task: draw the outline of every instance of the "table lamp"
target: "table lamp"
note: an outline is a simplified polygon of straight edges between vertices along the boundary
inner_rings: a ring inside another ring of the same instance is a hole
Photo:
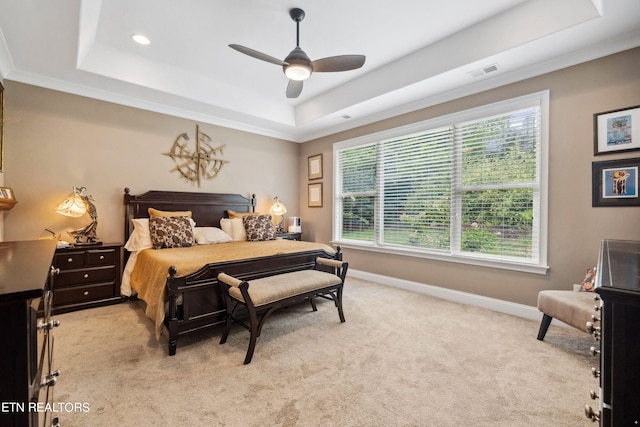
[[[93,196],[87,195],[85,187],[74,187],[73,192],[56,207],[56,212],[69,217],[80,217],[89,212],[92,222],[86,226],[77,230],[68,232],[76,240],[75,245],[95,245],[103,243],[97,239],[96,233],[98,221],[97,211],[93,202]]]
[[[283,231],[282,223],[284,219],[284,214],[288,211],[284,204],[281,203],[278,196],[274,197],[275,202],[272,205],[269,212],[274,217],[273,222],[274,220],[274,225],[279,233]],[[280,217],[280,219],[275,223],[276,217]]]

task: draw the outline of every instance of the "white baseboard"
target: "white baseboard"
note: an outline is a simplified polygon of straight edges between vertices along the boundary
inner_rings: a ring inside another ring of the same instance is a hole
[[[348,276],[419,293],[455,302],[477,306],[531,320],[540,321],[542,317],[542,313],[535,307],[464,292],[421,283],[370,273],[358,270],[349,269]],[[558,322],[554,319],[559,325],[563,322]]]

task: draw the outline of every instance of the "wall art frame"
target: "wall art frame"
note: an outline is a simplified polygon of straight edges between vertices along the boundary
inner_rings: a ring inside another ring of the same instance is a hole
[[[601,207],[640,206],[640,195],[638,187],[638,176],[640,169],[640,158],[625,159],[597,162],[592,162],[592,207]]]
[[[0,82],[0,173],[4,172],[4,87]]]
[[[322,183],[309,183],[308,186],[308,207],[323,207],[323,192]]]
[[[4,211],[9,210],[13,208],[17,202],[13,189],[9,187],[0,187],[0,211]]]
[[[640,150],[640,105],[604,112],[594,114],[594,155],[600,155]]]
[[[319,179],[323,178],[323,154],[317,154],[308,158],[308,179],[311,180]]]

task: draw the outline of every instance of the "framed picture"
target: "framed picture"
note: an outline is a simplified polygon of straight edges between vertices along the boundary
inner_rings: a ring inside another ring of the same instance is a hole
[[[3,134],[4,112],[4,88],[0,82],[0,172],[4,172],[4,145]]]
[[[323,158],[321,153],[317,155],[311,156],[308,159],[308,180],[321,179],[323,176]]]
[[[633,107],[594,114],[594,155],[598,155],[621,152],[640,150],[640,106]]]
[[[308,184],[308,207],[323,207],[322,192],[322,183],[314,183],[312,184]]]
[[[15,198],[15,194],[11,188],[7,187],[0,187],[0,210],[9,210],[13,208],[17,202]]]
[[[640,199],[638,189],[638,173],[640,169],[640,158],[627,159],[597,162],[592,162],[592,207],[640,206]]]

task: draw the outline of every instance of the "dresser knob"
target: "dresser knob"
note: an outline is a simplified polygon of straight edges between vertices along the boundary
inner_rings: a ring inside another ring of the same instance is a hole
[[[104,260],[105,258],[104,254],[103,256],[102,254],[99,258],[100,260]]]
[[[73,258],[71,257],[70,256],[67,260],[68,263],[72,263],[73,262]]]
[[[85,273],[83,277],[85,278],[85,279],[89,277],[89,274],[87,273]]]
[[[593,367],[591,369],[592,376],[595,378],[599,378],[600,376],[600,372],[597,368]]]
[[[590,349],[590,354],[594,356],[595,356],[601,353],[600,350],[593,346],[591,346]]]
[[[83,295],[86,296],[90,295],[89,294],[89,291],[84,291]]]
[[[596,327],[592,322],[587,322],[586,325],[586,331],[591,334],[594,334],[595,336],[596,332],[599,336],[600,331],[600,327]]]
[[[40,330],[50,330],[55,327],[59,327],[60,325],[60,321],[56,320],[50,320],[47,322],[42,322],[37,325],[37,329]]]
[[[585,408],[585,416],[590,419],[594,422],[599,421],[600,417],[600,414],[595,412],[589,405],[586,405]]]
[[[55,370],[57,371],[52,372],[44,377],[41,383],[41,386],[54,386],[57,382],[57,378],[60,374],[60,370]]]

